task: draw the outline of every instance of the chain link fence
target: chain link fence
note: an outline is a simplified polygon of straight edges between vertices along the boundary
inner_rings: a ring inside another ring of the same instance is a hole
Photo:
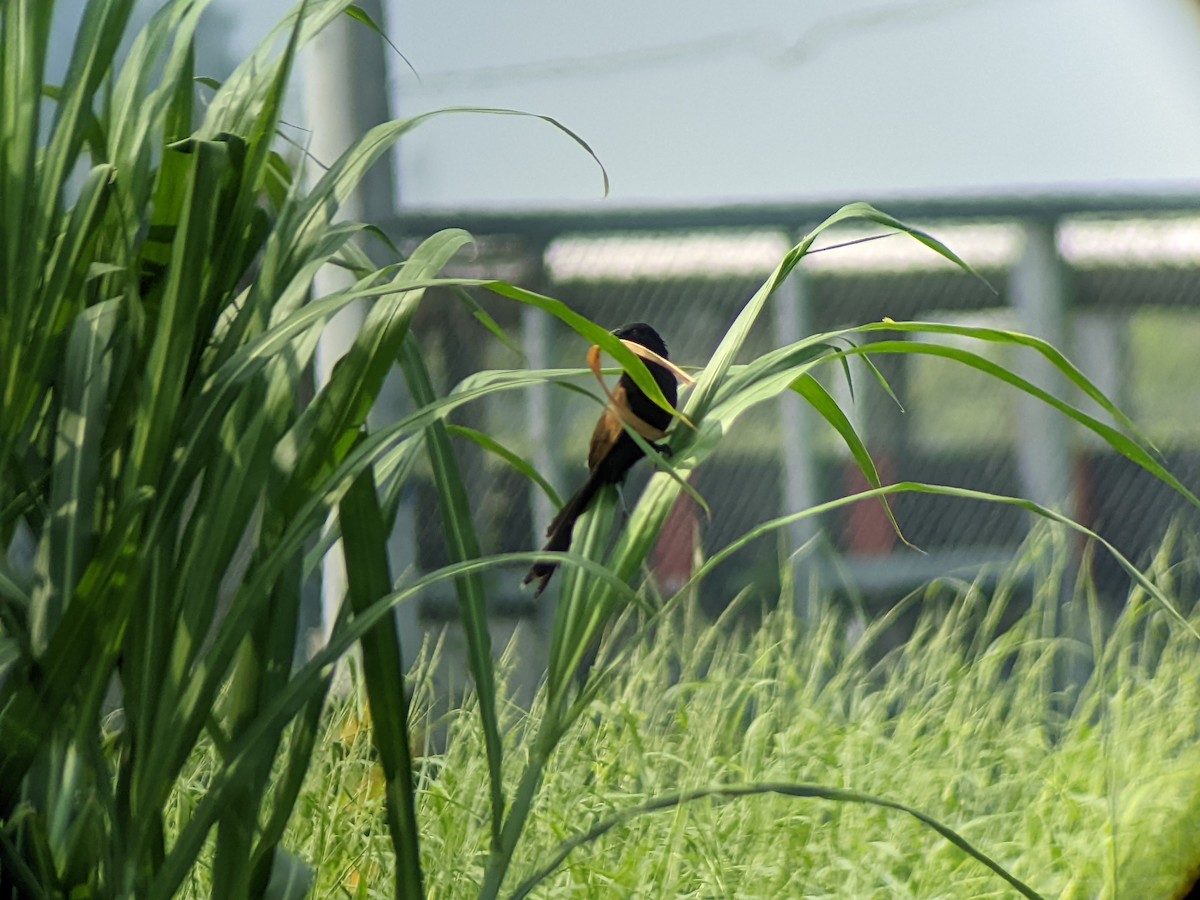
[[[980,219],[976,204],[943,204],[936,219],[919,221],[983,274],[991,288],[904,235],[862,242],[880,231],[840,231],[829,235],[779,294],[746,345],[743,361],[806,334],[890,317],[986,325],[1044,334],[1145,429],[1174,473],[1191,488],[1200,481],[1200,326],[1200,221],[1178,200],[1170,212],[1107,211],[1095,200],[1027,217],[1009,214]],[[861,364],[852,364],[849,383],[836,363],[820,377],[854,419],[886,481],[926,481],[1053,502],[1106,537],[1137,562],[1156,551],[1170,522],[1195,515],[1176,494],[1081,429],[1033,409],[1009,386],[950,361],[911,354],[876,359],[896,398]],[[802,232],[740,210],[724,228],[716,211],[703,223],[669,228],[670,213],[661,212],[642,229],[635,219],[612,227],[562,215],[466,224],[480,239],[477,253],[453,274],[504,278],[559,299],[607,327],[643,320],[656,326],[679,364],[703,366],[737,313]],[[704,604],[716,610],[748,585],[770,597],[794,542],[813,536],[858,590],[891,598],[933,577],[1010,556],[1034,523],[1015,507],[912,494],[896,496],[892,506],[905,535],[924,555],[903,546],[877,503],[859,503],[822,518],[816,531],[795,529],[736,554],[705,589]],[[693,478],[713,516],[681,510],[655,560],[661,578],[679,577],[695,553],[709,555],[766,520],[867,486],[832,430],[791,396],[751,411]],[[554,319],[480,291],[471,295],[520,346],[508,348],[479,325],[471,307],[442,292],[424,305],[417,325],[444,391],[480,368],[583,367],[586,344]],[[550,388],[501,395],[457,412],[454,420],[480,429],[542,466],[565,494],[584,478],[587,441],[599,408],[576,392]],[[464,441],[458,445],[486,553],[538,547],[550,510],[526,480],[497,458]],[[446,563],[432,486],[419,478],[411,500],[419,569]],[[1010,346],[970,347],[999,362],[1044,376]],[[1115,595],[1125,590],[1121,570],[1097,557],[1097,577]],[[520,609],[519,571],[502,577],[498,596]],[[409,240],[433,230],[428,222],[401,220],[392,232]],[[635,499],[651,467],[636,468],[624,495]],[[1051,255],[1033,262],[1039,234],[1049,236]],[[1051,380],[1044,383],[1078,406],[1082,399]],[[546,417],[530,414],[542,402]]]

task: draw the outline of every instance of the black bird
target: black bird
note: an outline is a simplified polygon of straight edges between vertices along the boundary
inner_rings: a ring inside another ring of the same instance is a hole
[[[659,449],[655,441],[663,437],[672,417],[668,412],[657,405],[639,388],[627,373],[623,373],[612,395],[612,399],[597,423],[591,439],[588,457],[589,477],[580,489],[567,501],[549,526],[544,551],[566,551],[570,546],[575,522],[588,507],[602,486],[620,484],[632,466],[645,455],[641,447],[626,431],[622,424],[622,417],[646,436],[652,446]],[[618,338],[636,343],[665,359],[669,358],[665,342],[651,326],[644,323],[624,325],[612,333]],[[677,377],[667,368],[651,360],[643,361],[672,408],[677,404]],[[534,563],[522,583],[538,582],[534,597],[541,594],[559,564],[547,561]]]

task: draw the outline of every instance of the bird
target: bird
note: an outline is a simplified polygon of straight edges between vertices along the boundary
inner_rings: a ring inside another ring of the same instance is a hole
[[[594,429],[589,446],[588,462],[589,476],[582,486],[569,498],[552,521],[547,531],[545,551],[556,552],[569,550],[576,521],[589,506],[602,486],[622,484],[631,467],[646,453],[626,430],[625,423],[639,431],[657,451],[664,449],[654,442],[664,437],[672,415],[649,398],[627,373],[623,373]],[[648,324],[639,322],[622,326],[611,333],[619,339],[640,345],[665,359],[669,359],[666,344],[657,331]],[[645,365],[671,407],[676,407],[678,400],[676,375],[663,365],[647,359]],[[540,596],[558,566],[556,562],[540,561],[531,566],[522,584],[537,583],[534,598]]]

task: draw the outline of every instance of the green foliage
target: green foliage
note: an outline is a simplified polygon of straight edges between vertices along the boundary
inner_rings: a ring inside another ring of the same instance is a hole
[[[970,582],[946,581],[912,595],[885,619],[865,626],[839,614],[808,627],[793,614],[797,598],[789,592],[762,620],[744,602],[713,623],[682,606],[652,629],[605,640],[599,659],[623,661],[589,712],[558,744],[512,865],[504,896],[535,886],[532,896],[600,896],[652,890],[664,896],[1007,897],[1017,893],[973,855],[903,811],[826,798],[861,792],[929,815],[1044,897],[1171,897],[1200,858],[1200,731],[1196,719],[1195,641],[1139,588],[1116,615],[1102,610],[1068,539],[1042,528],[1010,567]],[[319,861],[318,896],[363,886],[384,891],[393,856],[381,830],[386,801],[374,767],[360,694],[331,708],[289,837],[302,857]],[[423,860],[431,895],[476,896],[488,857],[487,770],[473,697],[414,731],[431,736],[416,760]],[[529,712],[504,723],[506,752],[521,757],[542,728],[548,692],[544,686]],[[1171,597],[1186,584],[1166,551],[1147,576]],[[412,683],[418,709],[433,703],[429,661]],[[810,798],[771,792],[738,798],[746,788],[810,789]],[[208,761],[198,753],[195,778]],[[707,795],[681,805],[680,795]],[[207,896],[201,882],[189,896]]]
[[[808,338],[739,367],[732,364],[774,292],[825,229],[860,218],[905,233],[967,269],[948,247],[863,203],[843,207],[792,249],[731,325],[685,403],[654,477],[613,547],[614,496],[606,492],[581,524],[566,564],[539,712],[517,727],[505,720],[487,618],[484,571],[537,553],[482,557],[451,437],[467,437],[547,488],[528,464],[490,437],[446,423],[456,407],[505,391],[577,377],[578,371],[480,373],[439,396],[410,325],[427,288],[477,286],[562,319],[588,343],[598,344],[661,402],[644,364],[612,336],[559,301],[499,282],[450,280],[439,274],[471,237],[449,229],[378,269],[355,242],[378,232],[371,225],[335,219],[340,206],[395,140],[438,112],[376,126],[310,184],[274,149],[285,92],[298,51],[340,14],[364,20],[350,0],[305,0],[225,83],[198,82],[213,94],[201,109],[192,69],[194,33],[207,0],[168,0],[118,60],[133,0],[87,0],[64,85],[43,83],[53,0],[11,0],[0,7],[0,495],[0,897],[167,897],[198,883],[217,897],[302,896],[311,880],[327,883],[324,848],[295,836],[313,761],[328,743],[327,697],[334,665],[359,646],[388,834],[390,888],[412,898],[445,873],[469,871],[470,889],[487,898],[515,885],[514,860],[540,844],[526,835],[548,821],[566,861],[576,809],[546,807],[568,774],[564,748],[612,718],[636,720],[636,711],[600,703],[626,670],[619,655],[591,669],[582,663],[620,616],[642,614],[645,629],[665,623],[687,595],[650,599],[633,585],[679,493],[745,411],[794,393],[832,424],[872,488],[837,505],[914,490],[1003,502],[1088,533],[1060,515],[1026,501],[922,484],[884,485],[850,418],[811,375],[818,366],[879,353],[920,353],[949,359],[1047,403],[1199,505],[1131,422],[1052,346],[1014,332],[923,323],[879,323]],[[451,747],[478,740],[470,790],[432,813],[436,824],[455,802],[478,812],[483,828],[451,837],[434,829],[429,812],[456,769],[412,762],[413,718],[391,612],[442,580],[453,580],[466,637],[476,729]],[[775,808],[765,796],[713,808],[705,799],[772,792],[906,811],[984,873],[1017,886],[1013,846],[964,835],[883,785],[826,786],[748,770],[737,786],[710,765],[705,782],[640,791],[645,811],[673,808],[676,848],[691,809]],[[395,588],[384,549],[396,498],[420,453],[429,458],[451,565]],[[299,666],[294,663],[304,586],[337,534],[344,535],[350,594],[327,645]],[[1115,424],[1079,411],[969,346],[1019,345],[1041,355]],[[325,384],[313,393],[307,378],[318,339],[331,316],[358,300],[370,306],[358,335]],[[367,430],[366,417],[392,367],[399,365],[415,407],[403,420]],[[1147,596],[1177,621],[1171,640],[1196,640],[1194,625],[1158,584],[1119,558]],[[353,273],[351,285],[315,298],[312,279],[327,264]],[[817,686],[826,679],[824,643],[800,643]],[[767,525],[717,554],[708,568],[753,538],[820,507]],[[930,339],[852,342],[881,329]],[[708,834],[705,853],[714,871],[718,847]],[[325,839],[345,824],[325,821]]]
[[[131,6],[129,0],[92,0],[85,6],[65,85],[43,85],[52,1],[21,2],[0,6],[0,64],[4,77],[0,354],[4,371],[0,421],[0,546],[33,543],[32,562],[7,555],[0,567],[4,649],[0,704],[0,894],[172,897],[213,836],[213,889],[219,896],[300,895],[308,865],[277,848],[304,777],[328,686],[327,670],[290,695],[301,592],[317,558],[307,552],[331,513],[354,515],[356,544],[348,559],[355,608],[392,589],[376,552],[390,525],[374,502],[373,465],[389,493],[433,422],[420,422],[360,450],[364,419],[399,352],[425,285],[469,238],[455,231],[434,236],[399,264],[375,272],[352,241],[368,227],[332,218],[362,175],[415,120],[381,125],[353,145],[310,189],[274,149],[285,90],[298,49],[349,6],[348,0],[315,0],[302,4],[267,44],[216,89],[202,114],[193,102],[192,39],[207,2],[166,2],[118,61]],[[409,796],[408,830],[397,802],[397,843],[416,852],[408,771],[405,703],[393,631],[373,633],[366,648],[375,702],[397,729],[378,735],[396,797]],[[300,406],[317,337],[332,315],[360,297],[373,300],[361,333],[327,385]],[[207,734],[216,762],[203,797],[183,820],[168,824],[164,810],[184,764]],[[360,273],[352,286],[311,301],[313,275],[330,262]],[[287,714],[263,715],[280,695],[296,701]]]

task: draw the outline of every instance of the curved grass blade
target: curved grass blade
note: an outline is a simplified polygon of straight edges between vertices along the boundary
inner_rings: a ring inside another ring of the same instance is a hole
[[[446,429],[451,436],[468,440],[473,442],[484,450],[503,460],[527,478],[536,483],[554,505],[561,506],[563,502],[554,487],[528,461],[483,432],[465,426],[449,424]]]
[[[1195,506],[1200,507],[1200,499],[1185,486],[1135,439],[1065,402],[1021,377],[1011,370],[980,355],[961,348],[910,341],[881,341],[868,343],[846,352],[852,354],[888,353],[893,354],[918,354],[947,358],[976,369],[1010,385],[1040,400],[1099,436],[1115,450],[1168,485]]]
[[[469,292],[463,288],[452,288],[454,296],[468,308],[475,319],[518,359],[522,360],[526,359],[524,351],[521,347]]]
[[[83,312],[75,321],[67,343],[65,363],[61,381],[62,401],[57,429],[52,482],[48,554],[36,564],[47,566],[29,611],[34,651],[40,653],[46,648],[92,555],[95,538],[93,527],[97,497],[96,490],[112,368],[112,343],[120,308],[118,301],[106,301]]]
[[[269,883],[275,879],[275,864],[286,851],[279,846],[305,780],[320,730],[321,719],[332,677],[328,676],[313,692],[290,734],[283,771],[274,782],[270,815],[260,830],[251,862],[256,883]]]
[[[345,15],[366,26],[384,40],[388,45],[405,64],[420,83],[420,75],[410,61],[396,46],[381,27],[361,6],[355,4],[345,8]]]
[[[402,442],[379,458],[374,464],[377,479],[384,493],[383,510],[386,527],[391,530],[394,525],[402,495],[420,453],[424,450],[423,435],[419,434]],[[305,579],[316,571],[327,553],[341,536],[341,525],[335,520],[323,530],[320,539],[305,553],[302,570]]]
[[[127,621],[131,597],[119,595],[120,603],[113,604],[112,584],[124,577],[136,548],[133,541],[144,512],[154,498],[152,492],[143,488],[118,509],[116,519],[82,576],[71,611],[54,631],[46,651],[39,660],[39,678],[36,683],[8,680],[0,684],[0,730],[7,738],[0,745],[0,813],[7,813],[20,795],[20,784],[40,748],[44,746],[62,708],[76,695],[80,684],[106,683],[119,651],[119,643]]]
[[[577,313],[561,301],[520,288],[505,282],[492,281],[478,283],[497,294],[539,308],[563,322],[587,340],[590,344],[598,346],[614,358],[651,400],[674,417],[689,421],[666,400],[641,358],[627,347],[608,330]]]
[[[512,109],[477,107],[447,107],[418,115],[407,119],[390,121],[374,127],[361,137],[329,167],[308,197],[297,206],[296,215],[299,220],[295,227],[298,238],[303,243],[327,224],[331,213],[330,203],[339,208],[358,185],[366,171],[405,134],[427,121],[445,116],[467,114],[510,116],[539,119],[564,132],[588,153],[601,169],[604,181],[604,191],[607,196],[609,184],[607,172],[588,144],[577,134],[551,117]]]
[[[874,376],[877,382],[902,413],[906,411],[904,405],[894,391],[889,381],[870,358],[868,354],[861,354],[859,358]],[[852,399],[854,398],[853,389],[849,374],[848,358],[843,353],[842,358],[843,366]]]
[[[379,393],[424,295],[424,289],[405,290],[406,282],[423,281],[436,275],[471,238],[464,232],[451,230],[438,233],[422,243],[391,283],[396,293],[379,299],[371,308],[352,346],[338,362],[327,382],[297,421],[285,445],[299,449],[298,455],[288,462],[294,490],[302,495],[328,454],[329,447],[344,447],[355,439]]]
[[[725,785],[670,793],[612,815],[585,832],[562,843],[551,860],[520,885],[511,896],[516,900],[523,898],[557,869],[573,851],[584,844],[593,842],[610,831],[640,816],[662,810],[676,808],[698,800],[707,799],[722,801],[771,793],[802,799],[821,799],[835,802],[865,804],[906,813],[935,831],[952,844],[991,870],[1028,900],[1043,900],[1041,895],[955,831],[927,814],[900,802],[855,791],[814,784],[769,782]]]
[[[834,510],[865,499],[882,497],[899,493],[921,493],[1014,506],[1073,530],[1101,544],[1126,573],[1167,611],[1182,627],[1200,641],[1200,632],[1150,579],[1127,559],[1115,546],[1097,533],[1067,516],[1028,499],[956,487],[919,482],[899,482],[848,495],[810,507],[804,510],[770,520],[755,527],[707,559],[676,594],[683,594],[722,562],[754,540],[796,522]]]
[[[768,300],[809,251],[818,236],[840,222],[858,219],[864,219],[907,234],[982,281],[988,283],[964,261],[938,240],[864,203],[853,203],[842,207],[809,232],[801,242],[791,249],[764,283],[745,305],[719,344],[712,358],[699,377],[697,388],[689,398],[685,413],[695,419],[702,418],[712,405],[729,369]]]
[[[877,488],[883,485],[872,457],[849,419],[826,389],[810,375],[802,375],[792,384],[792,389],[806,400],[840,435],[870,485]],[[881,498],[881,503],[889,522],[898,537],[910,548],[917,549],[904,536],[890,505],[885,498]]]
[[[915,321],[907,322],[886,321],[859,326],[861,332],[894,331],[951,335],[972,338],[989,343],[1010,344],[1025,347],[1036,352],[1047,360],[1074,385],[1116,421],[1119,426],[1132,435],[1140,442],[1154,450],[1153,444],[1134,421],[1120,409],[1058,349],[1043,339],[1018,332],[981,326],[969,326]]]

